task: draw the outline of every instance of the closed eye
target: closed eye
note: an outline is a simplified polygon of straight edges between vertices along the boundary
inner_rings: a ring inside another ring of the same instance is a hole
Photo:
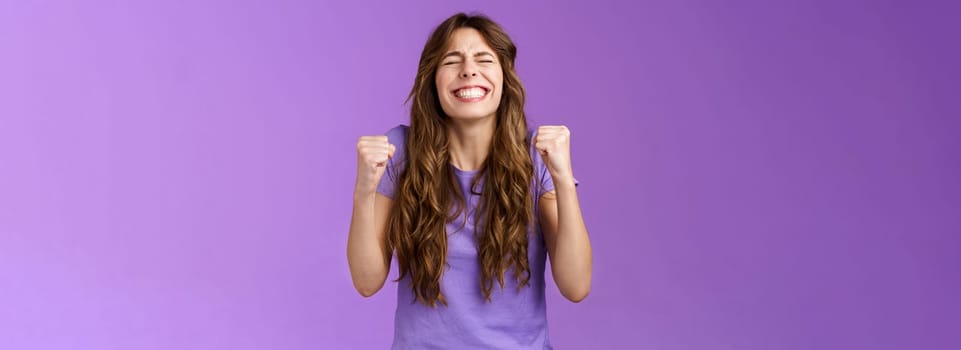
[[[450,61],[442,64],[445,65],[449,65],[461,63],[457,61]]]

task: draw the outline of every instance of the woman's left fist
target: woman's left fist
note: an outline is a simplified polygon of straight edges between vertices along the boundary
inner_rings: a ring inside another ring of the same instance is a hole
[[[534,146],[539,152],[556,184],[559,181],[569,181],[573,184],[573,179],[571,162],[570,141],[571,135],[570,130],[565,126],[562,125],[558,126],[540,126],[538,129],[534,139]]]

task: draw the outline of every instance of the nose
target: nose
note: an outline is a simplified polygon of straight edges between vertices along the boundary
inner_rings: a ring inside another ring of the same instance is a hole
[[[469,60],[462,65],[462,70],[459,75],[463,78],[467,78],[477,76],[477,66],[470,61]]]

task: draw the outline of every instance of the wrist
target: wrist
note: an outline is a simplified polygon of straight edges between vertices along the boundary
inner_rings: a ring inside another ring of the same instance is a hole
[[[369,199],[374,197],[376,193],[376,186],[363,185],[358,183],[355,187],[353,195],[355,201],[360,200]]]
[[[557,190],[572,189],[576,188],[575,183],[573,176],[552,176],[552,181],[553,179],[554,186]]]

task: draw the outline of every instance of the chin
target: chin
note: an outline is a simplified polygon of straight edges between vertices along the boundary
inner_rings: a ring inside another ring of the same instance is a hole
[[[492,117],[495,113],[494,111],[486,113],[474,113],[466,112],[468,113],[460,112],[462,113],[447,114],[451,119],[458,120],[470,121],[475,120],[480,120],[488,117]]]
[[[483,106],[479,105],[469,106],[460,105],[453,108],[443,108],[444,113],[453,119],[464,120],[474,120],[489,117],[496,115],[497,110],[497,106]]]

